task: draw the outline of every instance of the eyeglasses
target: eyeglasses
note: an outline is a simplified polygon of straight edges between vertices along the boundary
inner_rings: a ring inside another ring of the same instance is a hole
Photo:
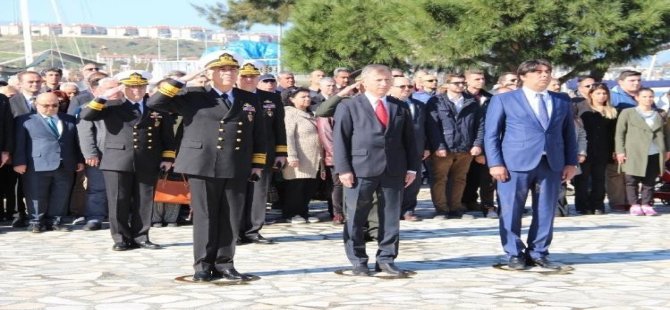
[[[459,86],[463,86],[467,83],[465,82],[451,82],[447,83],[450,84]]]
[[[431,79],[429,80],[424,80],[424,82],[436,82],[436,79]]]
[[[274,79],[265,79],[267,80],[263,80],[260,82],[267,83],[276,83],[276,80]]]
[[[395,85],[393,86],[401,89],[409,89],[413,86],[409,85]]]
[[[46,104],[39,104],[39,106],[46,108],[57,108],[60,106],[57,104],[50,104],[52,105]]]

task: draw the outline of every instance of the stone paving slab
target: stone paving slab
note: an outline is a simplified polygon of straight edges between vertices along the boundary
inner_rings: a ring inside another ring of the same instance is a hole
[[[237,248],[236,265],[238,270],[260,276],[261,280],[237,285],[192,284],[175,281],[177,277],[192,274],[192,231],[190,226],[151,229],[151,240],[167,247],[156,251],[140,249],[124,252],[114,252],[108,230],[86,232],[77,227],[72,233],[50,232],[35,234],[0,226],[0,309],[363,309],[529,309],[670,309],[670,207],[659,207],[663,215],[656,217],[633,217],[623,213],[614,213],[598,216],[574,216],[557,218],[551,258],[575,268],[569,273],[545,273],[534,270],[515,272],[492,268],[494,264],[504,261],[499,241],[497,220],[478,218],[471,220],[426,220],[419,222],[401,222],[400,255],[396,262],[402,268],[414,270],[418,273],[409,279],[366,278],[335,275],[335,271],[349,267],[342,245],[341,228],[329,222],[306,224],[274,224],[264,227],[264,235],[279,241],[274,245],[245,245]],[[418,214],[426,216],[431,213],[427,192],[423,191]],[[368,242],[368,252],[373,266],[376,247]],[[525,217],[524,228],[530,223],[530,217]]]

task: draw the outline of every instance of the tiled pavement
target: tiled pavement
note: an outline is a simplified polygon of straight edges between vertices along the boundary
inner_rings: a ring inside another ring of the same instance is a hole
[[[634,217],[621,213],[593,216],[576,216],[557,218],[551,258],[574,267],[573,271],[564,273],[544,272],[533,269],[520,272],[507,271],[491,267],[502,260],[496,220],[480,218],[472,220],[426,220],[419,222],[401,222],[400,255],[396,262],[403,268],[415,270],[417,274],[407,279],[364,278],[336,275],[334,271],[348,267],[341,240],[341,227],[327,222],[311,224],[272,224],[263,229],[264,235],[279,241],[274,245],[247,245],[238,247],[236,261],[237,270],[260,276],[261,280],[235,285],[194,284],[175,281],[177,277],[192,274],[191,226],[151,229],[151,240],[164,245],[165,249],[153,251],[141,249],[114,253],[108,230],[86,232],[76,228],[72,233],[50,232],[35,234],[0,226],[0,299],[0,309],[143,309],[166,308],[244,309],[520,309],[670,309],[670,207],[661,207],[662,217]],[[429,199],[424,189],[419,214],[430,215]],[[369,244],[368,253],[374,258],[375,245]]]

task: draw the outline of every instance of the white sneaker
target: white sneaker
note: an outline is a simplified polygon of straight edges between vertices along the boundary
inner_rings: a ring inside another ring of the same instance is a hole
[[[315,223],[320,222],[320,219],[317,217],[308,217],[307,222],[311,223]]]
[[[291,224],[302,224],[307,223],[307,220],[304,218],[300,216],[295,216],[290,220]]]
[[[85,217],[79,217],[73,220],[72,225],[83,225],[87,222]]]

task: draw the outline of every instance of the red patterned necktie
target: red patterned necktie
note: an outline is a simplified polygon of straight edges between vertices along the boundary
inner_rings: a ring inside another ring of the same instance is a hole
[[[388,115],[382,100],[378,98],[377,103],[377,105],[375,109],[375,113],[377,118],[385,130],[388,124]]]

